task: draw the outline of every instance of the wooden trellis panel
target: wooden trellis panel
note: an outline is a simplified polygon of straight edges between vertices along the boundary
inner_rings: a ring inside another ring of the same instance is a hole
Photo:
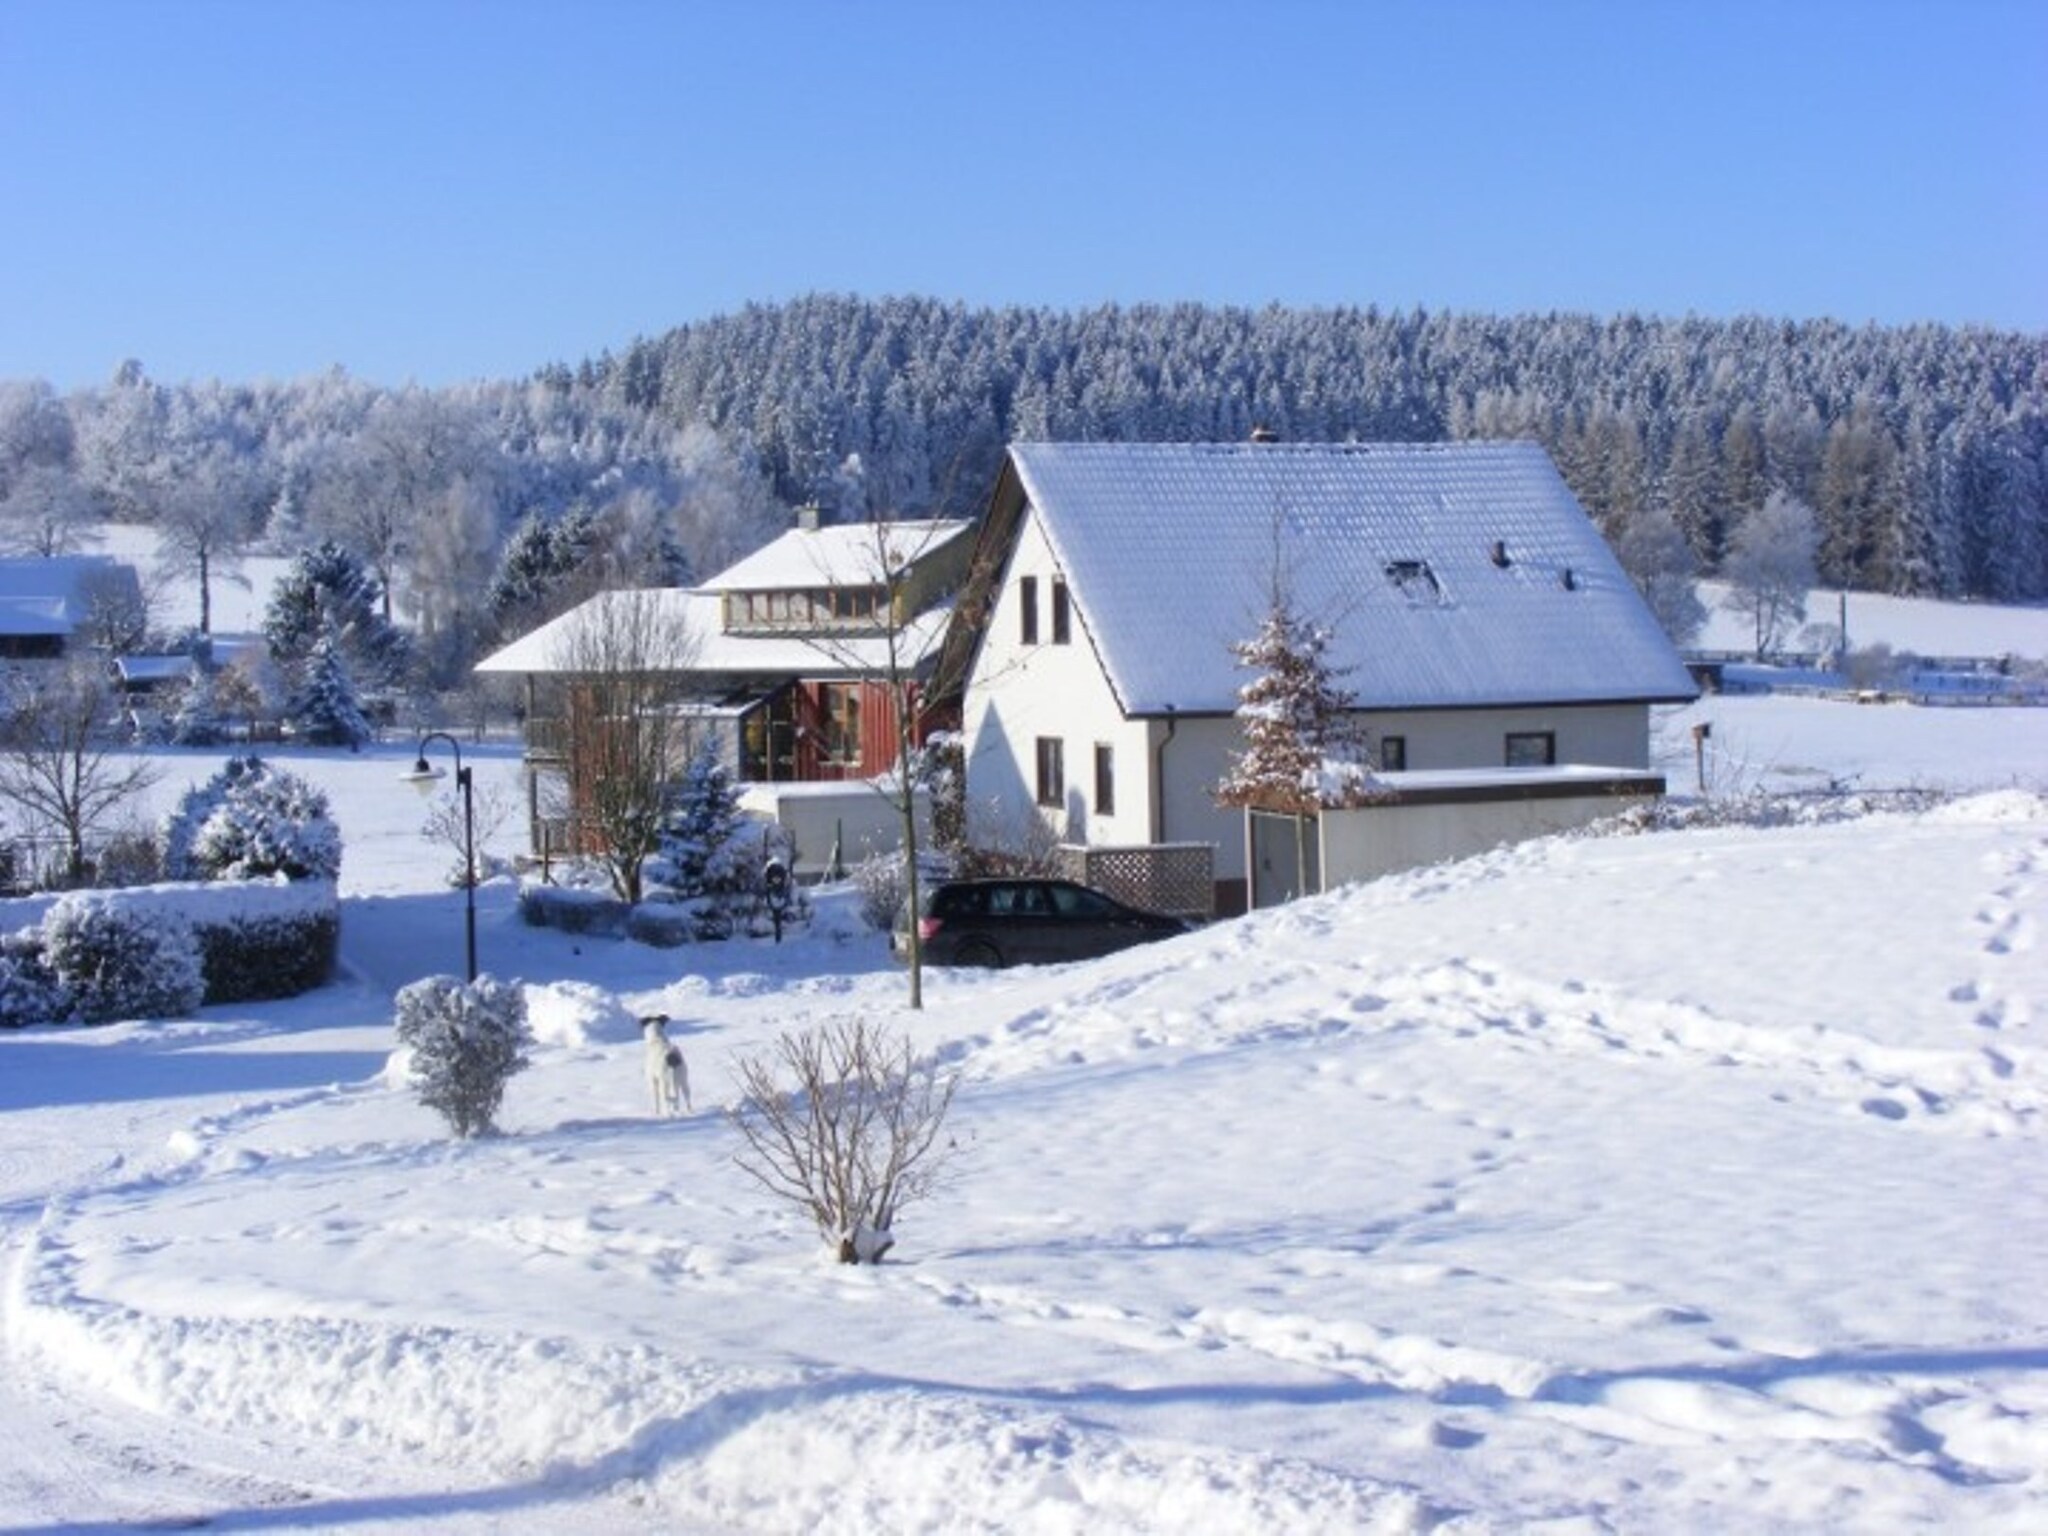
[[[1206,921],[1215,915],[1214,846],[1206,843],[1115,846],[1061,845],[1057,852],[1063,875],[1104,891],[1135,906]]]

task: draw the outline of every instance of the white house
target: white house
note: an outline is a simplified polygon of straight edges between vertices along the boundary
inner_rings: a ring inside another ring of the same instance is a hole
[[[1032,836],[1034,818],[1066,842],[1094,846],[1213,844],[1217,910],[1242,909],[1250,865],[1245,813],[1216,805],[1213,791],[1243,739],[1234,713],[1245,674],[1232,652],[1267,617],[1278,577],[1296,612],[1333,630],[1329,659],[1358,703],[1381,776],[1411,810],[1436,802],[1439,817],[1473,817],[1480,801],[1546,799],[1530,789],[1539,771],[1570,767],[1579,788],[1603,778],[1619,792],[1648,789],[1651,705],[1691,700],[1696,688],[1678,656],[1540,446],[1505,441],[1420,445],[1016,443],[1006,453],[940,675],[960,699],[971,839],[999,845]],[[1435,794],[1426,776],[1468,769],[1455,795]],[[1405,842],[1420,849],[1457,846],[1440,830]]]

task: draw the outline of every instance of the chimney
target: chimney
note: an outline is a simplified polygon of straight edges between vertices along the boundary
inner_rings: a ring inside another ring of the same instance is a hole
[[[1511,562],[1505,541],[1496,539],[1491,545],[1490,556],[1492,564],[1498,568],[1507,569]]]
[[[1250,435],[1250,442],[1254,444],[1269,444],[1276,443],[1279,439],[1278,433],[1273,429],[1264,425],[1254,425]]]
[[[1561,579],[1564,590],[1569,591],[1576,591],[1578,584],[1574,570],[1570,567],[1564,567]]]
[[[810,502],[795,508],[795,527],[802,531],[815,532],[819,530],[821,522],[821,509],[818,503]]]

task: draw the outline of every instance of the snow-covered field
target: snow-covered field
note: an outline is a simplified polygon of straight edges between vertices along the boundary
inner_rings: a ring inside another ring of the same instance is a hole
[[[808,931],[662,951],[523,928],[503,880],[479,893],[483,967],[524,981],[546,1042],[508,1091],[498,1138],[460,1145],[386,1073],[393,987],[462,961],[462,903],[399,775],[413,748],[276,757],[330,789],[345,838],[343,979],[309,998],[169,1022],[0,1035],[0,1529],[708,1531],[2038,1530],[2048,1526],[2048,934],[2048,710],[1941,710],[1727,697],[1675,713],[1658,732],[1674,792],[1694,792],[1693,722],[1709,720],[1713,788],[1944,785],[1971,792],[1932,811],[1831,824],[1548,841],[1333,894],[1090,965],[930,976],[923,1013],[844,893],[826,893]],[[857,1013],[899,1024],[965,1074],[952,1121],[965,1149],[951,1187],[905,1214],[888,1264],[848,1270],[732,1164],[733,1061],[786,1029]],[[665,1123],[648,1114],[631,1014],[668,1010],[691,1061],[697,1112]],[[484,791],[514,780],[512,746],[465,747]],[[167,755],[161,803],[218,766],[218,754]]]
[[[2048,810],[2034,793],[1996,789],[1928,814],[1823,827],[1548,842],[1349,891],[1090,966],[934,977],[922,1017],[901,1010],[902,978],[835,899],[805,935],[661,952],[522,929],[502,883],[482,893],[485,967],[526,978],[550,1042],[507,1095],[503,1138],[464,1146],[383,1076],[392,985],[460,961],[460,897],[439,891],[395,750],[289,759],[332,789],[348,843],[345,981],[302,1001],[186,1022],[0,1036],[0,1204],[6,1271],[0,1522],[205,1521],[222,1529],[1265,1530],[1806,1527],[2037,1527],[2048,1507],[2048,1192],[2041,1179],[2048,972],[2040,947]],[[735,1169],[715,1106],[731,1094],[731,1059],[786,1027],[860,1010],[904,1024],[967,1073],[955,1119],[969,1150],[954,1187],[907,1216],[893,1263],[847,1271]],[[699,1113],[667,1124],[648,1117],[627,1013],[650,1005],[684,1020]],[[1898,742],[1984,715],[1732,700],[1815,759],[1843,725],[1889,719]],[[2004,757],[1950,765],[1949,778],[2012,784],[2048,758],[2048,717],[2004,711]],[[485,749],[479,773],[510,776],[510,751]]]

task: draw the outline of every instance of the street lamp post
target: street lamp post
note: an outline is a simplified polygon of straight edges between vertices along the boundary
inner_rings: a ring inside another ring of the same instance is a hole
[[[474,848],[473,789],[471,768],[463,765],[459,742],[446,731],[431,731],[422,736],[414,769],[402,778],[425,796],[430,796],[445,774],[444,770],[429,766],[425,753],[428,744],[436,740],[445,742],[453,752],[456,766],[456,783],[462,794],[464,822],[464,883],[466,903],[466,948],[467,980],[473,983],[477,976],[477,957],[475,901],[476,872]]]

